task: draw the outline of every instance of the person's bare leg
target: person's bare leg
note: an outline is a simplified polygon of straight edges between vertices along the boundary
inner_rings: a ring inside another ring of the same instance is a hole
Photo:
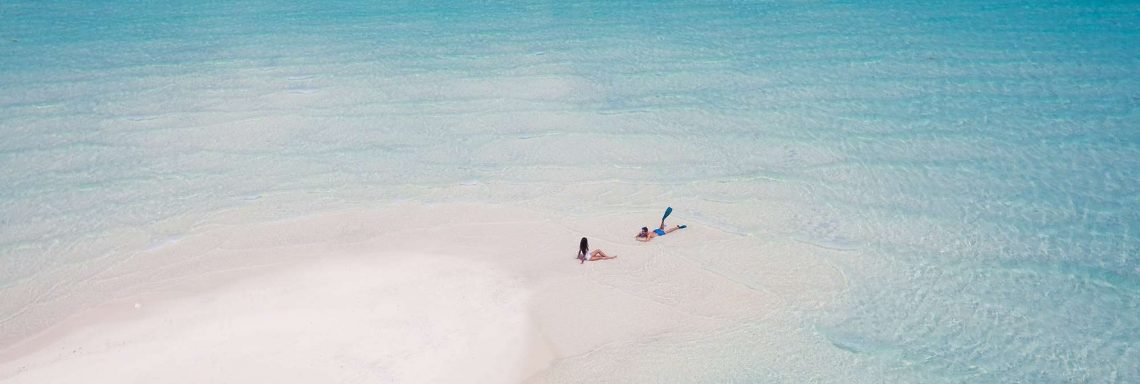
[[[602,260],[615,258],[617,256],[610,256],[603,251],[599,249],[592,252],[590,260],[592,261],[597,260]]]
[[[666,230],[666,233],[670,233],[681,228],[680,227],[679,225],[672,228]]]

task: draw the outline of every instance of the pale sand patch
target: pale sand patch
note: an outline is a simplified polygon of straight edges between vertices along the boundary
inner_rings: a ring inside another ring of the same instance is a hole
[[[321,260],[241,281],[219,290],[138,308],[147,313],[74,329],[52,345],[6,364],[2,373],[16,383],[72,382],[165,383],[239,382],[351,382],[367,379],[388,382],[515,382],[534,372],[536,362],[531,358],[537,337],[526,307],[528,294],[508,275],[487,266],[457,258],[406,254],[370,259],[356,257]]]
[[[843,290],[843,279],[808,246],[796,243],[775,244],[710,229],[689,220],[690,228],[643,245],[631,238],[644,219],[623,214],[606,217],[558,217],[516,207],[470,204],[399,205],[379,210],[329,214],[256,224],[241,221],[257,212],[233,212],[220,216],[210,229],[149,250],[93,280],[119,284],[97,299],[110,304],[81,314],[0,354],[0,377],[15,383],[70,382],[278,382],[460,382],[693,381],[733,373],[738,378],[774,377],[765,357],[783,366],[782,377],[808,377],[819,365],[849,366],[851,361],[797,322],[797,313],[826,307]],[[580,265],[573,254],[581,236],[620,258]],[[773,358],[788,350],[797,350],[802,359]]]

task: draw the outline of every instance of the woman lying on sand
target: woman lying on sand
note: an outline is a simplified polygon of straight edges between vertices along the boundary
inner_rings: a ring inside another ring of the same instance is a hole
[[[583,263],[586,261],[593,261],[611,259],[618,257],[616,256],[610,256],[600,249],[595,249],[591,251],[588,246],[587,238],[583,237],[581,240],[578,255],[578,259]]]

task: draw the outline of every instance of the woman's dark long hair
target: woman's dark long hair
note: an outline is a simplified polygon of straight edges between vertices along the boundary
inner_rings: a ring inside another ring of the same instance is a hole
[[[583,256],[587,257],[590,256],[586,254],[589,250],[587,238],[583,237],[580,242],[579,253],[579,257],[583,257]]]

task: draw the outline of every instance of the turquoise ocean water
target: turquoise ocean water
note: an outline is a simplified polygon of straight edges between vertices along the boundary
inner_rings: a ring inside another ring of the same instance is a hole
[[[1140,5],[1134,2],[1021,1],[897,2],[457,2],[148,2],[15,0],[0,3],[0,299],[0,342],[11,342],[37,324],[31,310],[68,297],[87,278],[135,254],[208,224],[211,212],[272,201],[275,218],[395,201],[477,201],[579,209],[585,214],[657,208],[656,201],[670,201],[703,224],[743,237],[816,246],[849,279],[839,304],[800,315],[803,328],[858,357],[859,367],[820,377],[852,382],[878,382],[920,377],[923,382],[1138,382],[1140,376]],[[773,366],[754,377],[733,377],[743,382],[796,381]],[[580,202],[574,194],[619,190]]]

